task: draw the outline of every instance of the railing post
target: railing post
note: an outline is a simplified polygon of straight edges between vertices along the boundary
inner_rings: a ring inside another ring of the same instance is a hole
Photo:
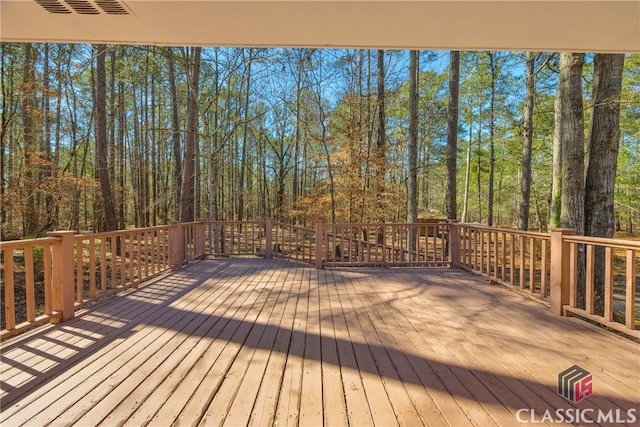
[[[315,269],[323,269],[323,221],[319,220],[315,222],[316,245],[315,252]]]
[[[273,247],[272,242],[272,219],[270,218],[266,218],[265,221],[265,237],[266,241],[265,254],[265,258],[267,259],[271,259],[272,257],[272,251]]]
[[[47,233],[49,236],[56,237],[61,239],[59,243],[52,245],[53,250],[52,267],[52,309],[60,313],[59,319],[52,320],[52,323],[62,322],[73,318],[75,314],[74,304],[75,300],[74,295],[74,239],[75,231],[56,231]]]
[[[569,281],[570,271],[570,251],[569,244],[564,242],[564,236],[573,235],[574,230],[570,229],[553,229],[550,234],[551,252],[550,279],[550,286],[551,308],[553,313],[560,316],[564,315],[563,307],[569,303],[570,291],[570,285]]]
[[[449,219],[449,260],[451,264],[451,268],[457,267],[460,263],[460,249],[461,245],[460,238],[460,230],[457,219]]]
[[[198,219],[197,223],[194,228],[195,228],[195,247],[196,255],[198,259],[206,259],[205,241],[206,243],[206,221],[203,219]]]
[[[182,265],[184,257],[183,250],[183,240],[182,223],[175,221],[171,221],[169,224],[170,229],[169,234],[170,269],[173,271],[176,271],[180,269]]]

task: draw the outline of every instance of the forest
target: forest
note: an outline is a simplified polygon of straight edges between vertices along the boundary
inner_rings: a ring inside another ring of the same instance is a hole
[[[640,55],[608,55],[519,52],[465,52],[317,49],[288,49],[1,43],[0,218],[2,240],[41,236],[52,230],[98,231],[164,224],[172,220],[244,220],[272,218],[291,223],[411,221],[430,216],[456,218],[460,221],[543,231],[556,226],[570,226],[583,235],[636,234],[640,217]],[[603,205],[613,219],[603,226],[600,214],[589,209]]]

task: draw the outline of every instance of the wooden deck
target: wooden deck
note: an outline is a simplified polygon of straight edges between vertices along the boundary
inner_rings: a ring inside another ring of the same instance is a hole
[[[545,411],[560,408],[582,409],[593,420],[600,409],[626,416],[632,408],[640,420],[640,345],[575,319],[554,317],[541,305],[456,269],[315,269],[279,260],[251,259],[217,259],[198,262],[143,287],[114,297],[85,311],[69,322],[46,327],[2,344],[1,424],[5,426],[30,425],[198,425],[412,426],[517,425],[516,412],[529,421],[532,408],[539,422]],[[556,393],[557,374],[575,363],[593,374],[593,394],[575,405]]]

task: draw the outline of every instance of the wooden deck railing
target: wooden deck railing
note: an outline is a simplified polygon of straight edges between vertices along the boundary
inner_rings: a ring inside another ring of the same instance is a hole
[[[482,276],[493,282],[524,292],[547,303],[557,315],[577,315],[640,338],[638,292],[640,285],[640,242],[573,236],[571,230],[553,230],[550,234],[529,232],[452,222],[421,224],[391,223],[367,224],[325,224],[318,222],[311,228],[289,225],[268,219],[263,221],[200,221],[104,233],[76,235],[71,231],[53,232],[48,238],[5,242],[0,242],[3,284],[2,339],[41,323],[63,321],[72,317],[78,308],[127,289],[166,271],[179,269],[183,264],[210,256],[249,256],[280,257],[314,265],[318,268],[339,266],[432,267],[460,267]],[[602,275],[604,284],[603,311],[598,313],[594,287]],[[586,294],[586,304],[580,305],[576,296],[581,286]],[[585,275],[578,274],[583,262]]]
[[[324,266],[370,266],[405,267],[412,266],[433,267],[451,266],[447,245],[450,227],[448,223],[416,224],[396,223],[359,224],[343,223],[345,224],[327,224],[324,228]]]
[[[550,296],[550,234],[529,232],[470,224],[459,224],[460,256],[458,266],[487,278],[496,283],[518,289],[545,300]]]
[[[315,265],[316,256],[315,247],[317,243],[315,229],[285,224],[280,222],[272,222],[268,219],[266,226],[267,256],[279,257]]]
[[[52,270],[54,248],[58,249],[62,239],[52,237],[37,239],[16,241],[0,242],[0,248],[3,253],[3,263],[2,276],[4,292],[2,296],[4,308],[0,316],[2,321],[3,330],[19,332],[35,325],[59,319],[59,313],[54,311],[53,305]],[[16,305],[22,305],[20,314],[16,317]],[[16,277],[23,285],[16,290]],[[36,271],[40,274],[36,278]],[[59,251],[55,254],[59,256]]]
[[[76,306],[85,306],[95,301],[132,287],[137,287],[139,283],[166,271],[171,268],[169,246],[171,226],[157,226],[153,227],[92,234],[74,235],[75,249],[75,300]]]
[[[569,296],[568,301],[564,301],[563,308],[565,313],[573,313],[622,331],[631,330],[636,328],[637,321],[640,317],[640,304],[636,302],[637,290],[640,286],[640,242],[568,235],[564,239],[565,249],[569,251],[569,266],[568,280]],[[580,259],[579,251],[585,255],[584,264],[585,268],[584,283],[580,283],[579,267]],[[585,301],[582,307],[578,298],[578,289],[580,285],[584,287]],[[595,288],[598,281],[602,284],[604,293],[601,298],[596,295]],[[603,307],[601,313],[596,310],[597,306]],[[600,299],[598,305],[596,299]]]
[[[265,256],[266,252],[266,240],[265,221],[210,221],[202,223],[206,226],[205,241],[205,248],[206,254],[214,256]]]

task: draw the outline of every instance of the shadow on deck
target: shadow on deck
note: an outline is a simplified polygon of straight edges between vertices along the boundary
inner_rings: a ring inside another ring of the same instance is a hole
[[[538,304],[458,270],[390,269],[315,269],[279,260],[251,259],[218,259],[202,261],[136,290],[114,297],[79,314],[76,318],[62,324],[49,326],[2,344],[1,423],[8,426],[27,424],[130,425],[222,425],[511,425],[541,419],[547,410],[553,415],[544,421],[559,421],[555,409],[562,409],[565,422],[580,413],[579,423],[634,424],[640,416],[640,345],[574,319],[554,317]],[[593,373],[593,395],[574,404],[556,393],[558,373],[575,364]]]

